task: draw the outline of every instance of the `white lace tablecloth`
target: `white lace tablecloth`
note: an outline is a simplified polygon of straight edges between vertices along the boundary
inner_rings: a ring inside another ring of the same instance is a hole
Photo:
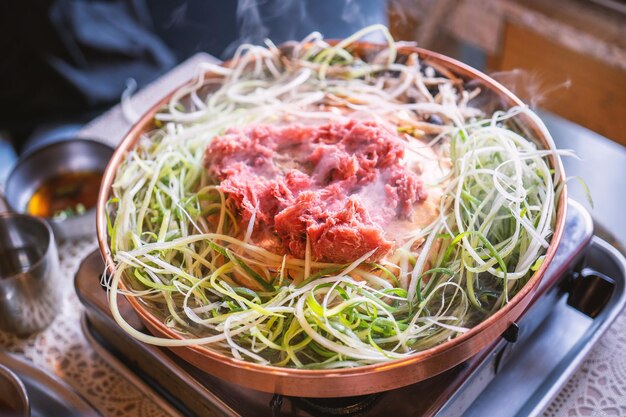
[[[97,354],[86,339],[81,330],[81,312],[83,308],[74,291],[73,278],[82,259],[97,247],[95,238],[62,242],[59,246],[61,269],[63,276],[63,310],[45,331],[24,340],[0,331],[0,348],[16,354],[57,375],[69,384],[106,417],[115,416],[141,417],[146,416],[167,416],[166,412],[162,410],[149,398]],[[601,417],[626,416],[626,313],[622,313],[586,359],[580,368],[545,412],[545,417],[571,417],[578,416]],[[172,90],[191,77],[198,64],[213,59],[205,54],[198,54],[135,95],[131,103],[136,113],[141,114],[149,109],[164,93]],[[116,145],[130,127],[120,108],[116,107],[88,125],[81,131],[80,136],[98,139]]]

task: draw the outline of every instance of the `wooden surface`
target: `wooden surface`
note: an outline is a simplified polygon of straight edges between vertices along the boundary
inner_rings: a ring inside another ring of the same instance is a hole
[[[531,29],[547,38],[566,46],[580,53],[590,55],[607,64],[626,70],[625,53],[626,47],[626,15],[617,12],[588,0],[496,0],[502,4],[503,15],[506,20]]]
[[[522,70],[521,78],[517,79],[513,88],[526,101],[539,99],[538,105],[576,123],[586,127],[626,146],[626,71],[614,67],[583,54],[573,51],[538,34],[531,29],[522,27],[508,22],[505,28],[500,56],[491,57],[490,64],[491,70],[501,71]]]

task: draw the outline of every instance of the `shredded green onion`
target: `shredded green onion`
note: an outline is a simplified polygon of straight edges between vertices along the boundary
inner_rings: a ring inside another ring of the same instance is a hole
[[[465,90],[463,83],[446,77],[414,54],[404,55],[384,27],[374,25],[331,47],[316,33],[287,49],[244,45],[236,53],[232,66],[204,65],[192,83],[176,92],[168,104],[155,115],[154,130],[144,135],[119,168],[107,210],[107,228],[116,269],[109,283],[110,306],[114,317],[123,329],[139,340],[161,346],[205,345],[230,357],[269,365],[316,369],[352,367],[398,359],[457,337],[506,304],[542,264],[555,222],[555,190],[564,181],[558,165],[549,161],[559,156],[543,123],[527,108],[515,108],[487,115],[470,104],[480,90]],[[439,195],[437,213],[429,224],[407,228],[396,248],[378,262],[368,262],[369,253],[349,265],[318,262],[311,259],[309,241],[305,260],[271,252],[250,242],[250,225],[241,225],[237,211],[203,166],[204,150],[213,137],[233,126],[293,120],[326,122],[348,117],[370,118],[395,125],[405,140],[408,153],[430,148],[441,160],[443,176],[425,181],[428,191]],[[167,325],[182,336],[178,339],[165,339],[141,333],[124,321],[116,305],[119,294],[138,297]],[[366,58],[351,53],[352,43],[374,31],[382,31],[388,44]],[[550,142],[552,149],[540,149],[522,127],[531,122]],[[434,115],[441,123],[427,121]]]

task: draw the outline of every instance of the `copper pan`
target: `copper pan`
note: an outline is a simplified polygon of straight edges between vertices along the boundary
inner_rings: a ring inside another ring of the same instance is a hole
[[[465,361],[496,340],[523,312],[532,300],[535,291],[554,255],[563,233],[567,203],[565,187],[557,203],[556,227],[544,261],[528,282],[510,301],[507,305],[463,335],[432,348],[414,354],[409,357],[384,363],[349,369],[323,370],[307,370],[267,366],[243,361],[228,357],[199,345],[171,348],[172,352],[203,371],[232,382],[260,391],[294,396],[317,397],[335,397],[359,395],[384,391],[402,387],[429,378]],[[174,92],[170,92],[138,121],[121,142],[104,173],[97,208],[97,235],[100,249],[109,273],[114,274],[114,266],[107,233],[105,208],[117,170],[128,151],[136,145],[141,135],[152,127],[153,116],[170,98]],[[439,68],[444,68],[463,80],[480,85],[483,93],[497,98],[498,106],[504,109],[523,104],[513,93],[486,75],[462,63],[442,55],[416,47],[404,47],[399,50],[401,55],[418,53],[422,61],[426,61]],[[181,338],[151,313],[134,297],[126,298],[146,326],[154,335],[167,338]],[[549,143],[531,119],[523,121],[528,132],[543,148],[550,149]],[[380,45],[365,43],[356,43],[354,51],[362,56],[380,49]],[[560,159],[552,157],[552,166],[562,167]]]

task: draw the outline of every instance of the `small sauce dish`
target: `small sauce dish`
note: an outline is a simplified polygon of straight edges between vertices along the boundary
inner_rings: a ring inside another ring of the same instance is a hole
[[[5,198],[13,211],[44,218],[53,228],[55,237],[60,240],[95,235],[95,208],[101,177],[113,153],[113,148],[101,142],[85,139],[69,139],[51,143],[33,151],[20,158],[8,176],[5,187]]]

